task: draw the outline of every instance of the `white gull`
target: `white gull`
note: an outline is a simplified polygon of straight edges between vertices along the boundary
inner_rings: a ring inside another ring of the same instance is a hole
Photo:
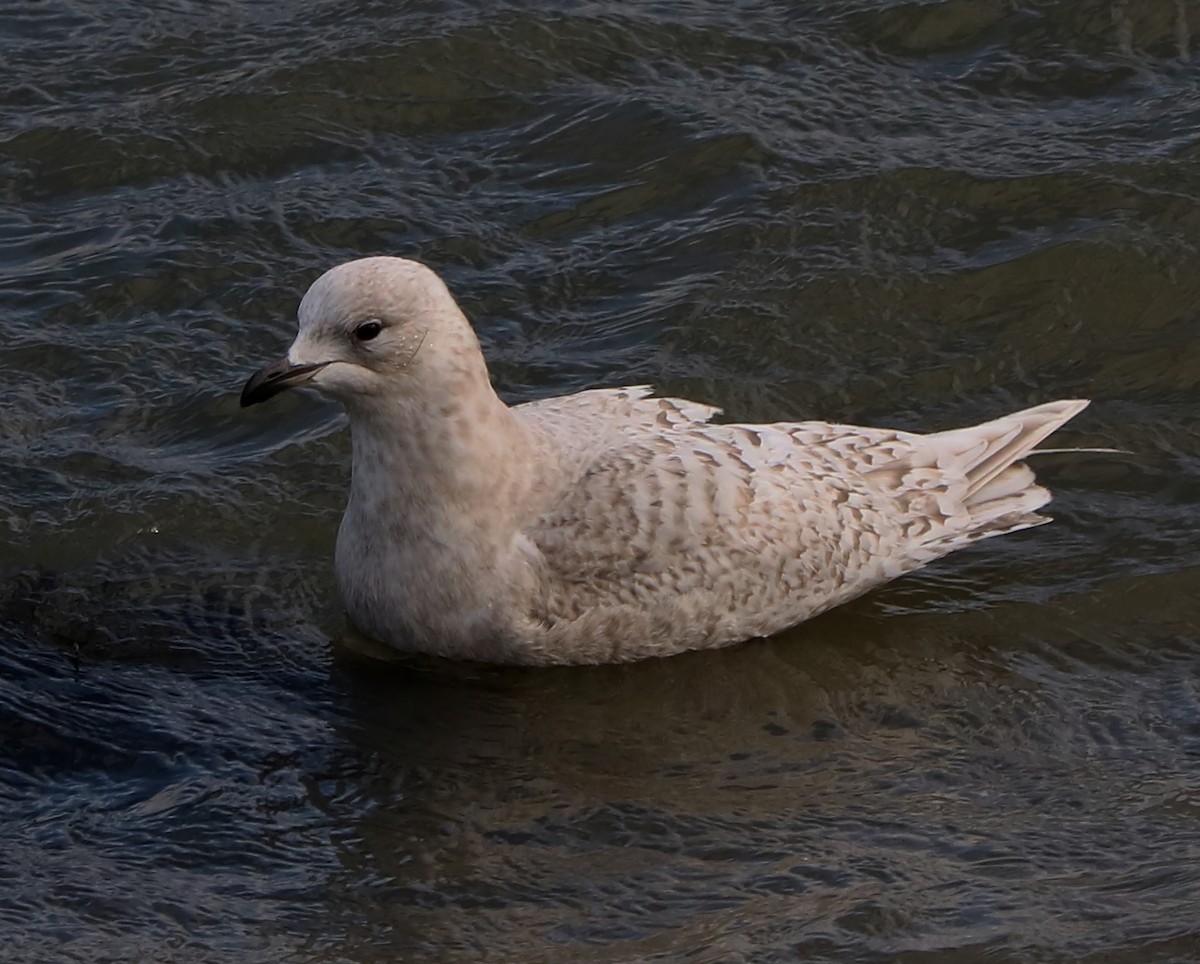
[[[717,408],[687,400],[652,397],[649,387],[601,389],[509,407],[495,395],[475,333],[441,279],[424,264],[377,256],[338,265],[317,279],[300,303],[298,335],[284,358],[253,375],[241,395],[245,407],[297,384],[309,385],[341,401],[350,417],[353,449],[351,492],[337,538],[336,573],[349,616],[364,633],[398,649],[496,663],[551,664],[619,662],[723,645],[775,633],[981,539],[1049,522],[1035,511],[1051,499],[1021,458],[1089,403],[1057,400],[972,427],[926,435],[813,421],[764,424],[712,424]]]

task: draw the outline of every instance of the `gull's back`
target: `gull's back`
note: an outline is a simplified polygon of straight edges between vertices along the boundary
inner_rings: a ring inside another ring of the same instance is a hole
[[[563,465],[552,507],[524,531],[544,560],[544,581],[531,615],[542,629],[528,658],[538,662],[612,662],[714,646],[779,631],[979,539],[1049,522],[1035,511],[1051,498],[1020,459],[1088,403],[1080,401],[1050,403],[974,427],[929,435],[816,422],[762,425],[710,424],[717,409],[680,400],[648,398],[641,388],[587,393],[518,407],[514,411],[553,440]]]

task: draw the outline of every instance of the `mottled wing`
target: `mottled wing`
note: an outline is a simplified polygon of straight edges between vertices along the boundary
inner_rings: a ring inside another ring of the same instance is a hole
[[[707,422],[720,412],[719,408],[678,398],[650,397],[653,390],[648,386],[631,386],[617,389],[599,389],[527,403],[512,409],[523,421],[551,437],[557,457],[565,470],[569,482],[573,482],[606,452],[649,432],[661,432]]]
[[[597,457],[570,492],[528,532],[551,574],[542,620],[574,619],[594,607],[669,607],[677,617],[681,599],[710,624],[703,643],[774,632],[916,566],[902,557],[905,519],[870,477],[872,471],[897,464],[913,451],[904,433],[856,429],[816,422],[765,426],[707,425],[646,433]]]

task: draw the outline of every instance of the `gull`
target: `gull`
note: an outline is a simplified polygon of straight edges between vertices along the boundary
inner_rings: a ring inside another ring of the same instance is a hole
[[[397,650],[484,662],[534,665],[615,663],[715,647],[776,633],[976,541],[1050,522],[1036,511],[1051,499],[1022,460],[1045,438],[1088,405],[1086,399],[1050,402],[968,428],[925,434],[814,421],[743,424],[713,423],[716,407],[678,398],[654,397],[648,386],[590,390],[509,407],[494,392],[477,336],[443,281],[426,265],[396,257],[371,257],[337,265],[314,282],[299,304],[297,336],[284,357],[252,375],[240,396],[244,408],[296,386],[309,386],[339,401],[349,416],[352,438],[351,490],[336,542],[335,569],[347,614],[364,634]]]

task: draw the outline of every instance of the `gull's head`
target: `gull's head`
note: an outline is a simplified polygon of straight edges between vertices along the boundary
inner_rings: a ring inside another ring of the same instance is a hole
[[[432,270],[417,262],[395,257],[374,257],[344,263],[329,270],[313,283],[301,302],[298,312],[299,331],[286,356],[256,372],[245,385],[240,399],[243,408],[266,400],[286,389],[305,383],[349,405],[375,398],[401,398],[441,387],[453,390],[455,378],[470,378],[482,364],[475,335],[443,282]]]

